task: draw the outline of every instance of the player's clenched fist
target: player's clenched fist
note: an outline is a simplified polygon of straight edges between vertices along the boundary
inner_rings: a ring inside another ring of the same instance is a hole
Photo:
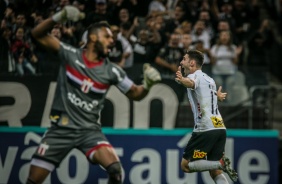
[[[85,14],[80,12],[76,7],[68,5],[66,5],[62,10],[56,13],[52,16],[52,18],[55,22],[62,23],[68,20],[74,21],[75,22],[77,21],[85,18]]]

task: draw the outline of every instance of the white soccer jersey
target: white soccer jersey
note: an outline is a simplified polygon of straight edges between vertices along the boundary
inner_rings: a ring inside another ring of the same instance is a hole
[[[218,109],[217,98],[217,94],[216,85],[213,79],[206,74],[201,71],[202,70],[198,70],[192,74],[188,74],[190,75],[186,76],[195,82],[195,89],[187,88],[187,92],[188,96],[190,102],[194,117],[194,121],[195,125],[194,128],[194,132],[209,131],[207,130],[218,129],[225,129],[225,127],[220,113]]]

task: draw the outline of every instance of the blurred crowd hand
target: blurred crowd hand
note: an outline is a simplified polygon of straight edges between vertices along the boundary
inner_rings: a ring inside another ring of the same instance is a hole
[[[35,20],[36,18],[36,13],[34,12],[29,16]]]
[[[210,10],[210,6],[208,0],[203,0],[201,4],[200,10],[201,8],[201,10],[205,10],[209,11]]]
[[[137,5],[138,3],[138,1],[136,0],[130,0],[131,4],[133,5]]]
[[[256,0],[251,0],[251,5],[253,6],[257,6],[258,5],[258,1]]]
[[[4,11],[5,17],[6,18],[8,18],[14,15],[12,14],[14,13],[12,9],[10,8],[6,8],[5,13]]]
[[[136,16],[134,19],[133,24],[134,27],[138,27],[139,25],[139,17]]]
[[[18,57],[18,62],[19,64],[23,63],[24,59],[24,57],[23,53],[19,55],[21,56]]]
[[[122,5],[123,1],[124,0],[109,0],[108,2],[109,4],[113,4],[117,6],[118,7],[120,7]]]
[[[2,29],[6,27],[7,26],[6,23],[5,19],[2,19],[1,22],[0,29]]]
[[[236,49],[236,55],[237,57],[240,56],[243,50],[243,45],[238,45]]]
[[[177,72],[178,70],[178,65],[174,63],[172,63],[171,62],[170,67],[169,69],[173,72]]]
[[[261,24],[260,29],[259,27],[259,32],[264,32],[266,30],[270,29],[270,21],[268,19],[264,19]]]
[[[36,55],[34,54],[32,54],[31,59],[31,60],[33,63],[37,63],[38,61],[38,59]]]

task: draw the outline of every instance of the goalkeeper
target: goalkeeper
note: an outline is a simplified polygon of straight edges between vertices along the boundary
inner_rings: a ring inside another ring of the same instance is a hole
[[[108,174],[108,183],[114,184],[118,184],[122,183],[122,166],[118,157],[114,149],[101,131],[101,125],[99,121],[99,116],[104,104],[106,94],[110,86],[114,85],[131,100],[141,100],[147,95],[151,87],[161,80],[159,72],[148,64],[144,64],[144,78],[143,85],[136,85],[126,74],[121,68],[109,61],[106,57],[113,42],[113,36],[108,24],[105,22],[96,23],[88,28],[87,43],[84,49],[74,47],[58,40],[47,33],[55,24],[64,22],[65,20],[78,21],[85,17],[75,7],[69,6],[65,6],[62,10],[53,15],[53,17],[45,20],[32,30],[32,35],[36,41],[47,49],[56,52],[62,61],[58,78],[56,90],[50,116],[51,126],[44,135],[38,147],[32,157],[30,171],[27,180],[27,184],[32,184],[43,183],[46,178],[61,162],[68,153],[74,148],[76,148],[83,152],[89,161],[94,164],[99,164],[105,169]]]

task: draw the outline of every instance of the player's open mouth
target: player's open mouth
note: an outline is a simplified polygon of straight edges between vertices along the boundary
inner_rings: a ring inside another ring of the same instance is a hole
[[[111,46],[107,46],[106,50],[107,50],[108,53],[111,52],[112,47]]]

